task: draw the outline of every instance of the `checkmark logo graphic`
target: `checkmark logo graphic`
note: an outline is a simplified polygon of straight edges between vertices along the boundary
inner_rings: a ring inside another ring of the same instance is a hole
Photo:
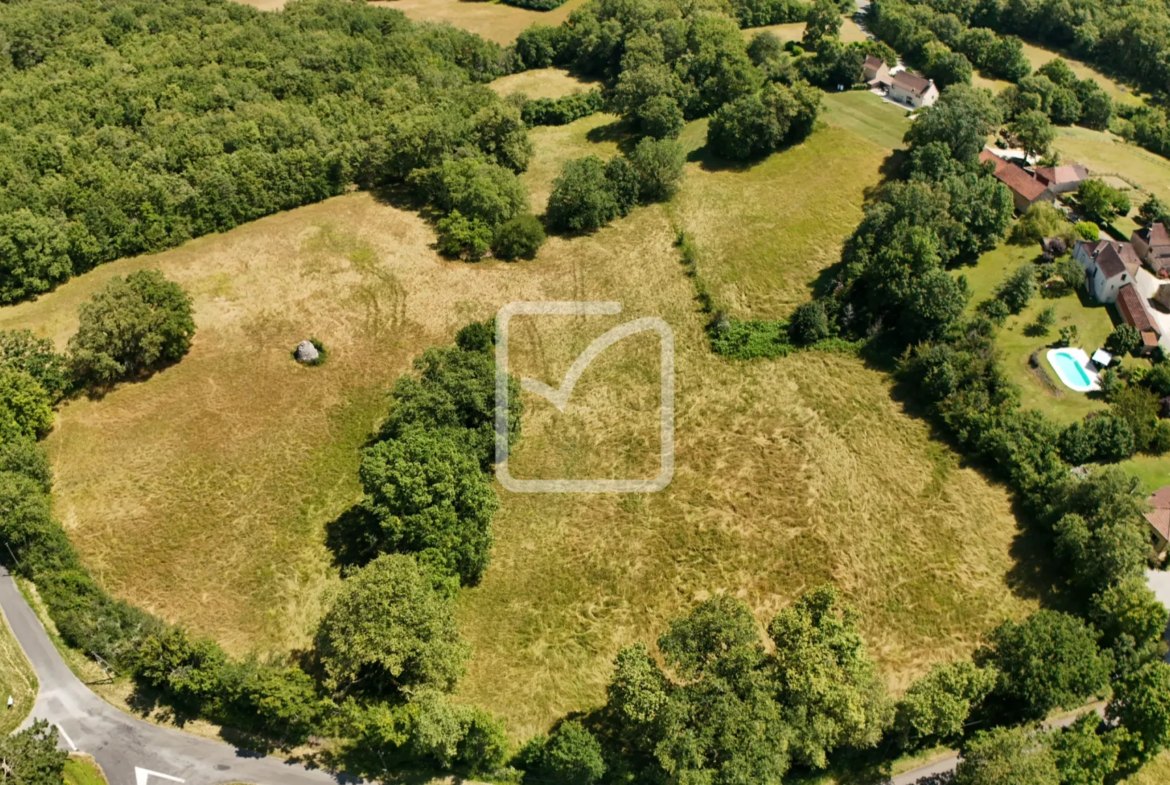
[[[655,317],[648,317],[630,321],[611,329],[593,341],[576,359],[567,372],[559,389],[538,380],[526,377],[521,380],[521,388],[545,398],[563,413],[574,388],[580,377],[596,357],[613,344],[629,336],[643,332],[658,330],[662,320]]]
[[[616,326],[592,341],[574,361],[558,387],[530,378],[522,378],[520,384],[522,389],[544,398],[564,413],[577,382],[595,358],[612,345],[629,336],[648,331],[656,332],[660,336],[661,390],[660,415],[660,470],[655,478],[585,480],[563,479],[523,479],[512,477],[508,467],[508,395],[508,339],[510,319],[516,315],[609,315],[621,313],[621,303],[594,301],[570,301],[566,302],[513,302],[498,311],[496,323],[496,394],[495,409],[497,478],[506,489],[516,492],[653,492],[666,487],[674,475],[674,333],[665,321],[657,317],[644,317]]]

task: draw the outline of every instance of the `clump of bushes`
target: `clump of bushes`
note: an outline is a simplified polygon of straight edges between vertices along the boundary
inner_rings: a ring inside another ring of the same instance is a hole
[[[604,101],[600,90],[594,89],[575,93],[557,98],[525,99],[521,105],[521,116],[526,126],[554,126],[565,125],[583,117],[597,113],[604,108]]]
[[[708,130],[707,143],[710,150],[719,157],[731,160],[744,160],[761,157],[781,147],[801,140],[812,131],[820,108],[821,92],[808,84],[799,82],[790,87],[771,82],[757,94],[747,95],[719,108],[712,117]]]
[[[195,330],[191,299],[177,283],[167,281],[158,270],[139,270],[125,277],[115,277],[80,308],[78,332],[68,342],[69,364],[74,379],[81,383],[102,386],[123,379],[138,377],[180,359],[189,349]]]
[[[595,231],[619,216],[625,216],[638,203],[648,203],[668,199],[676,192],[682,177],[685,158],[681,145],[673,140],[658,140],[646,138],[640,141],[628,157],[619,154],[606,163],[594,155],[568,161],[555,181],[548,205],[547,216],[550,225],[560,231],[572,233],[585,233]]]
[[[525,213],[509,220],[502,225],[493,239],[492,249],[495,256],[507,261],[519,259],[533,259],[546,238],[544,229],[538,218],[529,213]]]

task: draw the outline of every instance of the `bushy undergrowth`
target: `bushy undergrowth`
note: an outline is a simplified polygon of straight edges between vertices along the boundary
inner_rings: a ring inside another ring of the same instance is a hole
[[[604,102],[601,92],[598,88],[583,92],[578,92],[558,98],[529,99],[523,102],[521,110],[523,120],[529,126],[555,126],[564,125],[603,110]]]

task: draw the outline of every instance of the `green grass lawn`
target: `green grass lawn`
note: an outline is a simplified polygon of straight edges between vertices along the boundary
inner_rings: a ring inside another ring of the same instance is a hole
[[[821,126],[802,143],[746,166],[732,168],[701,159],[689,165],[681,193],[672,205],[682,227],[693,235],[700,254],[700,272],[719,306],[742,318],[780,318],[813,296],[812,285],[822,271],[839,261],[842,243],[859,222],[866,190],[878,184],[891,150],[831,123]],[[698,142],[684,132],[684,144]]]
[[[1009,316],[998,336],[1004,367],[1010,378],[1020,388],[1023,407],[1039,409],[1059,422],[1066,423],[1083,418],[1088,412],[1105,408],[1106,404],[1101,398],[1075,392],[1064,387],[1044,356],[1045,350],[1057,337],[1061,327],[1076,325],[1079,335],[1079,344],[1088,354],[1102,346],[1114,327],[1108,307],[1088,304],[1079,296],[1070,294],[1059,298],[1045,298],[1038,293],[1020,315]],[[970,308],[974,309],[980,301],[987,299],[1005,276],[1022,264],[1035,260],[1039,253],[1036,246],[1018,246],[1005,243],[981,257],[977,266],[959,269],[955,273],[965,275],[972,290]],[[1027,336],[1025,329],[1043,309],[1050,306],[1056,309],[1057,324],[1046,337]],[[1038,351],[1039,368],[1030,367],[1030,358]]]
[[[0,734],[6,735],[14,731],[27,716],[31,710],[37,694],[38,684],[30,664],[19,646],[6,621],[0,617],[0,704],[5,707],[0,709]],[[14,704],[11,708],[7,708],[7,698],[13,696]]]
[[[64,785],[108,785],[108,782],[98,765],[89,757],[73,756],[66,761],[64,772]]]
[[[863,91],[848,91],[826,94],[824,102],[825,107],[822,116],[829,125],[850,131],[890,151],[903,148],[903,138],[911,123],[906,110],[885,101],[867,90]]]
[[[1084,164],[1095,175],[1117,175],[1143,192],[1156,195],[1165,202],[1170,202],[1170,161],[1132,144],[1113,134],[1077,127],[1061,127],[1053,146],[1065,162],[1078,162]],[[1135,210],[1146,196],[1131,192],[1131,197]]]

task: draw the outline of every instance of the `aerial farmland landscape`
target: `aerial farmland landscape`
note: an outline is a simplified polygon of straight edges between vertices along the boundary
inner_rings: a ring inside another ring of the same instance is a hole
[[[1166,0],[252,0],[9,0],[0,6],[0,691],[9,695],[0,747],[0,780],[25,785],[270,785],[361,782],[998,785],[1151,785],[1170,781],[1170,15]]]

